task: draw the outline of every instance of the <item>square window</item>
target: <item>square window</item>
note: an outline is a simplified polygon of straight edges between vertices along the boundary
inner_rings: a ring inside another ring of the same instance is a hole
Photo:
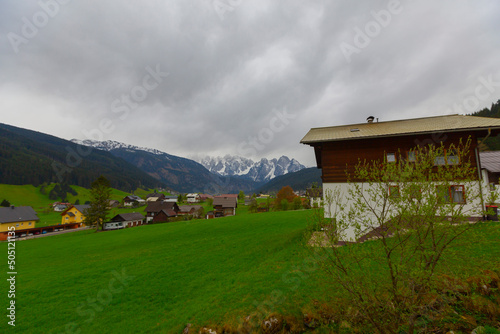
[[[449,188],[445,186],[437,186],[437,190],[436,188],[437,193],[438,203],[442,204],[449,203],[450,201],[450,197]]]
[[[394,153],[387,153],[386,158],[388,163],[389,162],[396,162],[396,154]]]
[[[460,185],[456,185],[458,186],[452,186],[450,187],[450,191],[451,201],[454,203],[461,204],[465,204],[465,197],[464,190],[464,186]]]
[[[416,162],[416,155],[415,151],[408,151],[407,154],[407,158],[409,162]]]
[[[446,161],[448,165],[456,165],[460,164],[460,161],[459,156],[457,150],[453,149],[449,149],[451,150],[447,150],[446,155]]]
[[[400,197],[399,187],[397,186],[389,186],[389,196],[391,199],[395,199]]]
[[[434,165],[437,166],[442,165],[446,165],[446,160],[445,156],[437,156],[434,161]]]

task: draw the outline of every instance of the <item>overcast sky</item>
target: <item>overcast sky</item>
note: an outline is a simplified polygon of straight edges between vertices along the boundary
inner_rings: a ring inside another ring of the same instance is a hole
[[[500,2],[495,0],[353,1],[343,0],[269,0],[89,1],[47,0],[35,1],[1,0],[0,7],[0,122],[34,130],[65,138],[117,140],[125,143],[159,149],[171,154],[187,157],[198,155],[244,155],[253,159],[290,156],[309,166],[314,165],[313,148],[298,143],[310,128],[364,122],[371,114],[381,121],[476,111],[500,99]]]

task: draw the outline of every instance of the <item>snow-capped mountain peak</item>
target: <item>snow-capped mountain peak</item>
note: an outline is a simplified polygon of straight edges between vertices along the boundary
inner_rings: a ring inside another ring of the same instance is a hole
[[[72,139],[71,141],[77,144],[85,146],[89,146],[100,150],[109,151],[116,149],[122,149],[131,150],[138,151],[136,150],[145,151],[154,154],[159,155],[163,155],[167,153],[154,149],[153,149],[131,145],[126,144],[112,140],[102,141],[89,140],[89,139],[84,140]]]
[[[268,181],[278,176],[297,171],[306,168],[296,160],[283,156],[278,159],[273,159],[269,160],[264,158],[257,162],[243,157],[227,155],[223,157],[206,157],[198,161],[211,172],[224,176],[240,176],[251,179],[258,182]]]

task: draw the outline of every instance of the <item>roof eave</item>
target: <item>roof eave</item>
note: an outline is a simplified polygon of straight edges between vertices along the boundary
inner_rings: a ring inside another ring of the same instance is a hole
[[[424,131],[403,133],[395,134],[379,135],[358,137],[346,138],[334,139],[312,140],[307,141],[301,140],[299,143],[309,145],[326,142],[345,141],[357,140],[366,139],[383,138],[392,137],[398,137],[416,135],[423,135],[433,133],[439,133],[462,132],[481,131],[496,130],[500,130],[500,126],[492,126],[494,127],[471,128],[457,129],[451,130],[447,130],[435,131],[437,130],[429,131]]]

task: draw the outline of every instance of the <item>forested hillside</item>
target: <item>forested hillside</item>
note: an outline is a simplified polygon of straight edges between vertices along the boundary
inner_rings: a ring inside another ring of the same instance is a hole
[[[284,186],[291,186],[293,190],[305,190],[311,187],[312,184],[315,183],[321,186],[322,182],[321,177],[321,169],[314,167],[309,167],[311,168],[306,168],[299,171],[286,174],[275,178],[267,183],[256,190],[257,193],[260,192],[266,193],[277,192]]]
[[[4,124],[0,124],[0,184],[15,184],[19,185],[30,184],[37,186],[43,183],[58,182],[56,183],[76,185],[88,188],[94,180],[103,175],[109,180],[113,188],[130,191],[140,187],[147,188],[163,187],[163,183],[155,179],[129,163],[106,152],[97,150],[83,150],[76,144],[63,139],[37,132],[19,128]],[[78,152],[85,152],[85,154],[78,154]]]
[[[498,102],[492,104],[491,108],[485,108],[479,111],[470,115],[474,116],[487,117],[500,118],[500,100],[496,101]],[[480,148],[483,150],[500,150],[500,134],[499,136],[486,138],[486,140],[481,142]]]

